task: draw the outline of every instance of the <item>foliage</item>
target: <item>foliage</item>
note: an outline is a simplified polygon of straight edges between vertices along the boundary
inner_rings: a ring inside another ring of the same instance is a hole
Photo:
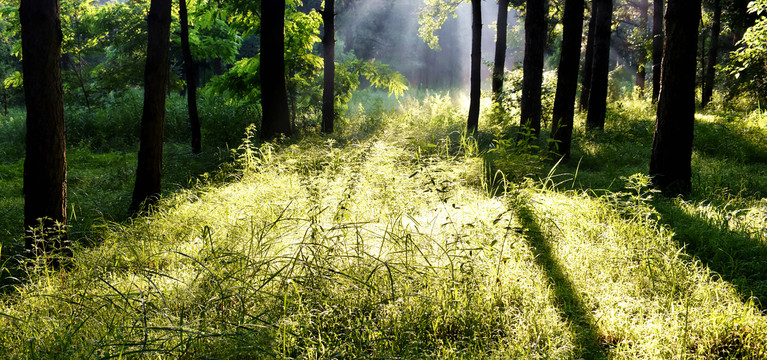
[[[739,81],[735,91],[744,90],[753,93],[758,99],[763,100],[767,99],[767,83],[765,74],[767,74],[767,50],[764,45],[767,41],[767,18],[764,13],[767,13],[767,1],[761,0],[758,0],[749,2],[749,12],[758,16],[756,23],[747,30],[738,44],[739,46],[737,50],[733,51],[730,55],[732,61],[726,68],[727,72],[735,77]]]
[[[449,16],[457,17],[455,12],[459,5],[465,2],[465,0],[425,0],[424,5],[419,13],[419,36],[433,49],[439,49],[439,39],[435,32],[440,29]]]

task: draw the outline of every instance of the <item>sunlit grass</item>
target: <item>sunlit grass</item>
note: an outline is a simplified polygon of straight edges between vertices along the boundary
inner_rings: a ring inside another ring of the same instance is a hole
[[[731,193],[719,185],[716,201],[656,199],[643,173],[650,110],[640,103],[627,102],[611,112],[612,124],[601,134],[585,135],[577,128],[580,157],[570,164],[559,164],[550,179],[489,183],[483,146],[463,133],[466,112],[444,93],[398,99],[399,111],[362,103],[340,136],[261,144],[252,138],[239,147],[228,170],[166,197],[154,213],[123,223],[104,222],[93,235],[99,243],[80,243],[71,268],[53,272],[39,263],[22,263],[28,277],[0,301],[0,352],[10,358],[306,358],[575,359],[766,358],[767,326],[759,304],[745,290],[763,291],[760,277],[743,276],[764,268],[765,200]],[[129,173],[127,162],[116,154],[91,159],[101,167],[124,169],[108,174],[71,172],[78,181],[104,188],[104,196]],[[721,250],[732,255],[732,268],[719,267]],[[611,191],[590,191],[587,181],[603,181],[599,188]],[[700,175],[701,184],[710,184],[709,176]],[[692,246],[687,240],[705,240]]]

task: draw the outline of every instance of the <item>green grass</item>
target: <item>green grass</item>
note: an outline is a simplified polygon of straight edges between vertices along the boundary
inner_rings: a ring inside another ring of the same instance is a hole
[[[0,351],[6,358],[303,358],[578,359],[767,358],[767,324],[758,301],[764,293],[762,275],[767,205],[759,196],[758,182],[738,180],[762,165],[749,151],[761,148],[762,125],[734,138],[727,157],[743,154],[718,183],[701,166],[721,152],[703,150],[709,141],[696,144],[698,184],[691,199],[663,200],[647,187],[646,164],[652,117],[648,104],[627,102],[611,109],[608,129],[602,133],[584,135],[579,124],[573,162],[558,165],[550,177],[523,179],[532,170],[549,173],[549,163],[531,164],[545,155],[522,154],[511,145],[484,157],[491,133],[480,134],[479,142],[461,134],[466,111],[445,94],[399,98],[399,111],[374,100],[361,102],[338,136],[260,145],[250,139],[237,149],[235,160],[215,182],[205,180],[167,195],[155,213],[126,222],[102,222],[98,224],[97,242],[79,241],[71,269],[51,272],[42,261],[22,263],[26,279],[0,300]],[[74,151],[71,158],[90,163],[69,175],[108,205],[130,174],[131,154]],[[515,182],[489,181],[488,169],[530,163],[525,171],[506,169]],[[182,147],[169,146],[166,155],[180,161],[187,158]],[[96,200],[78,210],[84,219],[100,205]],[[19,163],[1,168],[19,179]],[[721,122],[716,115],[701,114],[700,121]],[[182,180],[197,170],[177,175]],[[479,126],[492,127],[485,118]]]

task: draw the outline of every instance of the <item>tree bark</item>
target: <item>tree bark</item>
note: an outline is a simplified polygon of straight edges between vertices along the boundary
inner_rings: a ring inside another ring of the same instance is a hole
[[[526,131],[531,131],[531,141],[539,137],[541,126],[541,89],[543,77],[543,67],[546,42],[547,27],[546,20],[546,0],[527,0],[526,5],[525,28],[525,52],[523,62],[523,85],[520,108],[521,117],[519,139],[523,136]]]
[[[193,154],[199,154],[201,151],[201,134],[200,123],[197,104],[197,85],[198,81],[197,66],[192,56],[189,41],[189,32],[188,17],[186,3],[187,0],[179,0],[179,19],[181,27],[181,36],[182,54],[184,62],[184,68],[186,76],[187,88],[187,99],[190,125],[191,129],[191,146]]]
[[[481,9],[481,0],[471,0],[472,12],[472,46],[471,59],[470,82],[470,104],[467,123],[467,132],[471,134],[478,130],[478,123],[480,110],[481,80],[480,69],[481,71],[481,32],[482,28]]]
[[[654,13],[653,16],[653,25],[652,29],[653,33],[652,48],[652,60],[653,86],[652,101],[653,103],[657,102],[660,91],[661,77],[661,66],[663,55],[664,31],[663,25],[664,13],[664,0],[653,0]]]
[[[715,66],[718,62],[719,42],[719,37],[721,29],[721,7],[720,0],[714,0],[714,13],[711,32],[710,45],[703,85],[701,106],[704,107],[710,102],[713,92],[715,77]]]
[[[698,37],[698,26],[701,14],[701,0],[669,0],[666,14],[664,55],[662,65],[661,91],[658,102],[657,114],[650,165],[650,174],[654,185],[666,195],[690,194],[691,188],[691,161],[694,125],[696,62],[696,48]]]
[[[594,36],[596,25],[597,8],[595,8],[592,3],[592,6],[587,34],[587,41],[581,75],[581,83],[582,81],[581,91],[579,99],[579,106],[581,110],[586,110],[588,107],[589,98],[591,87],[593,63],[594,43]]]
[[[649,0],[640,0],[639,9],[640,15],[639,24],[641,36],[640,42],[636,50],[637,52],[637,69],[635,77],[635,85],[639,91],[639,95],[643,97],[645,86],[647,51],[645,46],[645,42],[648,30],[648,22]]]
[[[335,109],[334,107],[335,95],[335,11],[334,0],[325,0],[325,8],[322,14],[324,25],[323,49],[324,61],[324,79],[321,132],[329,134],[334,132],[334,127]]]
[[[580,51],[583,22],[584,0],[566,0],[563,17],[563,36],[556,91],[553,110],[552,127],[550,136],[553,141],[549,143],[550,151],[561,155],[567,160],[570,155],[574,110],[574,106],[577,88]]]
[[[285,11],[285,0],[261,1],[261,50],[260,54],[262,122],[262,139],[273,139],[281,134],[288,136],[292,135],[292,131],[289,112],[286,80],[284,48],[285,40],[284,33]]]
[[[592,70],[592,79],[588,105],[588,112],[586,122],[587,129],[603,129],[605,121],[608,86],[610,48],[610,41],[612,17],[612,0],[594,0],[593,5],[597,10],[597,14],[594,37],[594,55]]]
[[[493,97],[495,101],[498,101],[503,89],[504,75],[507,46],[508,9],[509,4],[509,0],[499,0],[498,5],[497,32],[493,74],[492,83],[492,87]]]
[[[161,179],[166,93],[169,76],[169,39],[171,16],[171,0],[152,0],[147,18],[148,28],[148,43],[144,79],[144,101],[141,122],[140,145],[136,175],[136,179],[130,211],[132,213],[138,212],[142,206],[148,207],[157,202],[161,193]]]
[[[67,228],[66,144],[61,73],[61,48],[62,36],[58,0],[21,0],[19,13],[20,17],[23,62],[24,90],[27,113],[26,124],[26,156],[24,164],[23,192],[25,197],[24,214],[25,245],[29,256],[33,257],[46,254],[59,254],[67,257],[71,256]]]

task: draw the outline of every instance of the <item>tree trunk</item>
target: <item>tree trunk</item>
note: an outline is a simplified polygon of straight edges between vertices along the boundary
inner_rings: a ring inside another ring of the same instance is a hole
[[[707,65],[704,77],[704,82],[702,92],[702,97],[701,106],[704,107],[710,102],[713,92],[715,77],[715,66],[718,62],[719,42],[719,35],[721,28],[721,7],[720,0],[714,0],[714,15],[712,25],[709,51],[708,56]]]
[[[292,135],[291,125],[288,104],[284,52],[284,42],[285,0],[261,1],[261,50],[260,54],[262,122],[262,139],[272,139],[282,134],[286,136]]]
[[[658,102],[657,114],[650,165],[650,174],[654,185],[666,195],[688,194],[691,190],[691,161],[694,125],[696,62],[696,49],[698,34],[698,26],[701,14],[701,0],[669,0],[666,14],[664,55],[662,65],[661,91]]]
[[[653,86],[652,103],[657,102],[660,91],[661,77],[661,66],[663,55],[664,31],[663,27],[664,11],[664,0],[653,0],[654,11],[653,18],[652,60]]]
[[[141,122],[140,145],[136,178],[130,212],[135,213],[140,210],[142,206],[150,206],[157,202],[161,193],[161,178],[166,92],[169,76],[169,39],[171,16],[171,0],[152,0],[147,18],[148,28],[148,43],[144,79],[144,101]]]
[[[334,109],[335,89],[335,19],[334,0],[325,0],[325,8],[322,14],[324,25],[323,49],[324,61],[324,83],[322,113],[322,127],[321,132],[329,134],[334,132],[334,122],[335,114]]]
[[[645,86],[647,51],[645,45],[648,29],[648,22],[649,0],[641,0],[639,5],[640,17],[639,24],[641,37],[637,49],[637,71],[635,77],[635,85],[639,91],[639,95],[643,97]]]
[[[594,58],[592,70],[592,84],[589,97],[588,110],[586,125],[587,129],[603,129],[606,115],[606,106],[608,87],[609,64],[610,50],[610,41],[612,17],[612,0],[593,0],[593,6],[598,9],[594,37]]]
[[[197,104],[197,85],[198,81],[197,66],[192,56],[189,41],[189,34],[188,17],[186,3],[187,0],[179,0],[179,13],[181,29],[181,38],[182,52],[188,92],[187,93],[187,99],[190,125],[191,129],[191,146],[193,154],[199,154],[201,151],[201,134],[200,123]]]
[[[581,91],[579,99],[579,106],[581,110],[585,110],[588,108],[588,104],[591,87],[593,63],[594,43],[594,36],[596,25],[597,8],[595,8],[592,3],[592,6],[587,34],[587,41],[581,75],[581,83],[582,81]]]
[[[29,256],[37,256],[47,254],[59,254],[66,257],[71,256],[67,228],[66,146],[63,95],[60,64],[62,35],[59,13],[59,4],[57,0],[21,0],[19,13],[20,17],[23,61],[24,90],[27,113],[26,126],[26,156],[24,164],[23,192],[25,197],[24,214],[25,246]]]
[[[509,0],[499,0],[498,5],[497,32],[493,74],[492,83],[492,87],[493,97],[495,101],[498,101],[503,89],[504,73],[507,48],[507,33]]]
[[[553,141],[549,143],[549,150],[560,155],[567,159],[570,155],[575,99],[577,87],[581,40],[583,22],[584,0],[566,0],[563,17],[563,36],[556,91],[553,110],[552,127],[550,136]]]
[[[525,132],[530,131],[531,141],[539,137],[541,126],[541,89],[543,77],[543,68],[547,29],[546,18],[546,0],[527,0],[526,5],[525,30],[525,52],[523,62],[523,85],[520,108],[521,117],[519,139],[524,136]]]
[[[467,123],[467,132],[471,134],[477,131],[480,109],[481,79],[480,75],[481,65],[481,32],[482,28],[481,11],[481,0],[471,0],[472,12],[472,46],[471,59],[470,82],[470,104]]]

